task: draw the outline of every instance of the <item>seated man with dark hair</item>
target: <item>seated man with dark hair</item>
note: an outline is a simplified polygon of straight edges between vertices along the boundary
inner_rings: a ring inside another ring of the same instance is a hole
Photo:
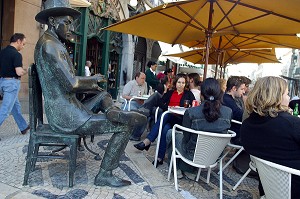
[[[224,105],[232,109],[232,113],[233,113],[232,119],[235,120],[242,122],[243,112],[243,108],[238,106],[235,100],[237,98],[242,97],[242,96],[245,92],[245,84],[242,79],[238,76],[231,76],[227,81],[226,93],[224,94],[223,99],[223,105]],[[230,130],[232,130],[236,133],[236,137],[232,138],[231,142],[235,144],[241,145],[240,144],[240,125],[238,124],[232,123]]]

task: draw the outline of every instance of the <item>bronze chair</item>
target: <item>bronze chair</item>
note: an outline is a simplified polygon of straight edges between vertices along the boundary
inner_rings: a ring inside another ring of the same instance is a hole
[[[79,135],[73,135],[63,134],[59,132],[55,132],[51,129],[49,124],[45,124],[43,120],[43,106],[42,91],[37,72],[35,64],[32,64],[28,71],[29,79],[29,108],[30,132],[30,136],[26,161],[26,165],[23,185],[28,185],[28,181],[29,175],[34,169],[36,164],[37,158],[60,159],[69,159],[69,187],[73,187],[73,182],[74,174],[76,169],[77,147]],[[39,154],[39,146],[51,146],[62,147],[57,150],[52,151],[48,154]],[[54,153],[67,147],[70,147],[69,156],[65,156]]]

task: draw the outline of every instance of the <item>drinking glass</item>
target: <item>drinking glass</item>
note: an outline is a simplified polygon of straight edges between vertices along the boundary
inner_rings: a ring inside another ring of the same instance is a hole
[[[190,104],[190,100],[184,100],[184,107],[187,108],[188,108]]]

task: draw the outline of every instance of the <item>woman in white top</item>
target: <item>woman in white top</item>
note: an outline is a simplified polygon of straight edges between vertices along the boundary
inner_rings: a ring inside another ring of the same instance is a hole
[[[198,102],[199,103],[201,102],[200,95],[201,97],[200,87],[200,83],[201,83],[199,74],[197,73],[192,73],[188,74],[188,79],[190,91],[194,94],[195,98]]]

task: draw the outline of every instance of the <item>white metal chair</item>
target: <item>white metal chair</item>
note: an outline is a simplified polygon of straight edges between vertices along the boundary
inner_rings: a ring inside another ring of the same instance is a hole
[[[201,168],[209,168],[207,179],[207,183],[209,183],[210,173],[211,169],[216,166],[219,161],[220,169],[220,198],[222,198],[223,185],[222,182],[223,177],[222,176],[222,156],[219,160],[219,158],[222,152],[232,137],[237,136],[234,132],[229,130],[227,134],[213,133],[211,132],[197,131],[175,124],[172,130],[172,157],[170,161],[168,176],[168,180],[170,180],[171,170],[172,172],[172,166],[175,168],[173,169],[174,177],[175,188],[178,192],[177,174],[177,170],[176,159],[179,158],[188,164],[199,168],[197,176],[196,181],[198,181],[200,176]],[[188,132],[198,134],[197,142],[193,160],[190,160],[186,158],[176,149],[175,144],[175,130],[177,129],[181,130]]]
[[[124,108],[123,106],[122,110],[126,110],[128,102],[129,101],[121,96],[123,95],[120,95],[120,99],[124,102]]]
[[[254,162],[252,161],[250,161],[249,164],[249,168],[241,178],[232,189],[235,190],[236,190],[236,189],[241,183],[248,175],[251,171],[252,170],[256,172],[257,172],[256,166]]]
[[[233,149],[237,149],[238,151],[234,154],[236,155],[232,156],[230,160],[226,163],[222,169],[223,170],[229,166],[229,164],[231,164],[236,157],[244,150],[243,146],[238,145],[230,143],[229,143],[226,145],[230,148],[229,149],[224,155],[224,157],[229,154],[229,152]],[[231,120],[231,122],[239,124],[242,124],[242,122],[235,120]]]
[[[254,161],[263,187],[265,193],[266,199],[291,199],[291,174],[295,175],[300,176],[300,170],[298,170],[284,166],[268,161],[259,158],[254,156],[251,156],[252,161]]]
[[[230,160],[226,163],[222,169],[223,170],[229,166],[235,159],[244,149],[244,147],[243,146],[230,143],[228,143],[229,150],[224,154],[224,158],[232,149],[237,149],[238,151],[234,154],[236,155],[232,156]],[[253,162],[249,162],[249,168],[246,172],[236,184],[232,189],[235,190],[247,176],[251,171],[251,169],[255,171],[256,171],[255,164]],[[231,122],[236,123],[241,125],[242,123],[242,122],[235,120],[231,120]]]

